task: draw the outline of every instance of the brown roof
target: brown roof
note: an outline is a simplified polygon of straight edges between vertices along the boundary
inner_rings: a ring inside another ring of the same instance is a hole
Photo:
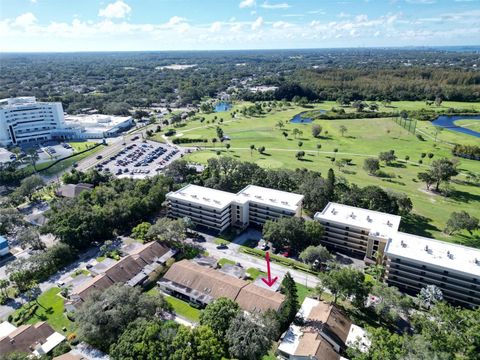
[[[19,327],[14,331],[0,340],[0,354],[7,354],[11,352],[33,352],[37,345],[40,345],[46,342],[47,338],[55,332],[46,322],[41,322],[34,325],[23,325]]]
[[[130,252],[130,255],[139,255],[142,259],[148,263],[152,263],[158,258],[162,256],[170,250],[156,241],[150,242],[139,247]]]
[[[94,290],[104,290],[115,283],[126,283],[140,273],[148,265],[152,263],[158,257],[160,257],[170,250],[157,242],[151,242],[136,249],[129,255],[116,262],[106,269],[104,273],[97,276],[73,289],[72,294],[77,295],[84,301],[88,295]]]
[[[59,356],[53,358],[53,360],[88,360],[88,358],[78,354],[73,354],[69,352]]]
[[[285,295],[261,288],[248,282],[226,274],[208,267],[201,266],[192,261],[184,260],[173,264],[163,278],[167,280],[216,298],[225,297],[235,301],[239,304],[242,309],[251,312],[261,312],[269,309],[278,310],[285,299]]]
[[[250,283],[241,289],[240,293],[235,300],[239,304],[241,308],[249,312],[262,312],[266,310],[271,309],[278,311],[285,300],[285,295],[265,289],[258,286]]]
[[[316,359],[321,360],[340,360],[340,355],[336,353],[331,344],[324,339],[315,331],[305,331],[301,337],[294,355],[301,357],[310,357],[314,354]]]
[[[81,192],[86,191],[91,191],[94,185],[82,183],[77,183],[79,184],[67,184],[60,186],[56,192],[57,196],[72,198],[77,197]]]
[[[243,286],[245,286],[245,281],[238,279],[217,271],[213,269],[201,266],[193,262],[187,260],[183,260],[173,264],[164,276],[165,279],[206,294],[216,299],[221,297],[225,297],[234,300],[237,296]]]
[[[323,302],[319,302],[319,304],[315,306],[311,309],[310,314],[306,318],[307,321],[318,322],[327,325],[328,329],[341,339],[343,343],[345,343],[349,333],[350,328],[352,323],[349,319],[339,308],[334,305]]]
[[[128,255],[120,260],[105,271],[105,275],[109,277],[114,283],[121,282],[125,283],[126,282],[142,271],[142,270],[148,263],[143,260],[139,255]]]
[[[95,290],[99,290],[100,291],[104,290],[114,284],[112,280],[104,274],[101,274],[96,276],[90,280],[84,283],[73,289],[72,294],[77,295],[84,301],[89,294]]]

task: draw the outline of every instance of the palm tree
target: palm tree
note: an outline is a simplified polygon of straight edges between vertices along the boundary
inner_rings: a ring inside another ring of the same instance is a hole
[[[292,135],[293,134],[296,139],[298,134],[299,135],[300,134],[300,130],[298,128],[294,128],[292,131]]]
[[[7,289],[10,283],[9,282],[7,279],[1,279],[0,282],[0,288],[5,298],[8,297]]]
[[[427,285],[427,286],[421,289],[419,294],[417,296],[421,303],[428,308],[430,308],[430,307],[438,302],[443,300],[443,294],[441,290],[441,289],[434,285]]]
[[[279,128],[280,129],[282,129],[284,126],[284,122],[281,120],[279,120],[276,124],[275,126]]]
[[[319,150],[321,149],[322,145],[321,144],[317,144],[316,146],[317,150],[317,157],[319,154]]]
[[[253,145],[250,145],[251,158],[253,155],[253,150],[255,149],[255,145],[251,144]]]
[[[217,138],[212,138],[212,143],[215,149],[216,146]]]
[[[227,150],[227,152],[230,148],[232,146],[228,143],[226,144],[225,145],[225,146]]]
[[[339,129],[343,138],[344,134],[348,131],[347,130],[346,126],[342,125],[341,125]]]

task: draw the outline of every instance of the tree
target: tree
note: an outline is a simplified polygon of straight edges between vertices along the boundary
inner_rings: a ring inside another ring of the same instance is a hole
[[[316,138],[319,137],[322,131],[322,129],[321,125],[317,124],[312,125],[311,133],[312,131],[312,136]]]
[[[115,284],[101,292],[95,291],[90,294],[76,313],[75,319],[78,326],[78,334],[80,338],[93,346],[105,351],[114,343],[128,326],[133,321],[140,318],[147,319],[153,319],[158,318],[161,310],[171,309],[167,302],[166,303],[161,295],[152,296],[147,294],[142,293],[140,288],[136,287],[132,288],[121,284]]]
[[[22,249],[25,249],[30,246],[34,250],[45,250],[46,248],[45,244],[41,241],[39,233],[35,229],[28,227],[29,228],[24,228],[19,231],[17,235],[17,240]]]
[[[295,138],[302,133],[298,128],[294,128],[292,131],[292,135],[293,134]]]
[[[462,210],[458,212],[452,212],[446,224],[445,232],[450,235],[458,231],[463,230],[467,230],[471,236],[473,231],[479,228],[479,219],[470,215],[465,211]]]
[[[253,155],[253,150],[255,149],[255,145],[251,144],[250,147],[251,158]]]
[[[183,326],[181,326],[178,330],[177,334],[174,339],[173,344],[174,351],[169,358],[169,360],[184,360],[189,359],[194,360],[221,360],[224,354],[222,346],[219,340],[208,326],[200,326],[193,329]]]
[[[434,285],[428,285],[424,287],[423,287],[418,294],[417,297],[422,305],[428,308],[429,308],[433,305],[443,300],[443,293],[442,293],[441,289]]]
[[[369,291],[369,285],[365,281],[365,277],[364,273],[351,267],[341,267],[337,266],[328,272],[324,272],[319,274],[322,286],[328,288],[334,297],[334,303],[336,303],[339,298],[343,299],[352,298],[352,303],[357,307],[363,307],[364,303]]]
[[[261,154],[263,154],[265,151],[266,150],[264,146],[260,146],[258,149],[258,152]]]
[[[0,290],[4,298],[7,298],[8,296],[7,290],[10,284],[10,282],[6,279],[0,279]]]
[[[304,262],[311,265],[317,262],[320,263],[324,263],[331,260],[332,256],[324,246],[320,245],[315,246],[309,246],[299,254],[299,258]]]
[[[230,149],[231,145],[230,143],[226,143],[225,146],[226,150],[228,151]]]
[[[293,321],[300,306],[298,298],[298,293],[296,284],[294,280],[289,272],[287,272],[284,277],[281,288],[282,292],[285,296],[285,301],[280,310],[279,315],[279,319],[282,332],[286,330]]]
[[[229,345],[229,350],[230,356],[239,360],[254,360],[261,359],[268,351],[271,345],[268,335],[267,329],[265,327],[255,323],[242,313],[239,313],[233,320],[231,325],[226,334],[226,339]]]
[[[219,339],[224,339],[225,335],[233,320],[240,312],[240,308],[237,303],[229,299],[225,298],[220,298],[207,305],[200,315],[200,324],[210,327]]]
[[[407,315],[412,306],[411,298],[401,293],[396,287],[390,286],[378,280],[373,285],[369,293],[378,299],[372,305],[374,311],[377,315],[380,322],[386,324],[395,324],[399,319],[401,315]]]
[[[368,158],[364,160],[364,163],[363,168],[371,175],[375,175],[380,168],[379,161],[378,159],[374,158]]]
[[[387,165],[389,165],[394,161],[395,161],[397,157],[395,155],[393,150],[389,151],[380,153],[378,158],[379,158],[380,161],[384,161]]]
[[[133,238],[142,242],[145,242],[147,234],[150,229],[152,225],[148,222],[142,222],[133,228],[132,231],[131,235]]]
[[[319,243],[323,229],[319,223],[314,221],[306,221],[301,218],[295,217],[283,217],[274,221],[269,220],[264,224],[263,231],[263,238],[272,244],[276,249],[289,248],[295,252],[303,250],[306,247],[310,245],[314,245]]]
[[[212,140],[211,140],[214,147],[214,149],[217,141],[217,138],[212,138]]]
[[[442,158],[434,161],[432,163],[429,170],[427,172],[419,173],[418,175],[419,179],[427,183],[427,189],[429,188],[429,184],[435,184],[435,191],[439,192],[439,187],[442,182],[448,183],[452,177],[458,175],[457,167],[457,163],[453,161],[446,158]]]
[[[23,218],[20,212],[14,207],[9,207],[1,208],[0,206],[0,235],[4,235],[8,234],[13,231],[16,226],[20,226],[24,223]]]
[[[442,132],[444,128],[440,126],[435,126],[434,132],[435,136],[435,137],[434,141],[437,142],[438,135]]]
[[[186,239],[186,225],[183,219],[178,219],[174,220],[167,218],[159,218],[156,223],[151,226],[147,233],[145,237],[148,240],[156,240],[162,243],[164,243],[171,247],[175,247],[182,248]]]
[[[222,140],[224,135],[223,129],[221,127],[217,126],[216,129],[217,138],[220,140]]]
[[[298,147],[302,147],[303,146],[303,142],[301,141],[298,142]]]
[[[342,138],[347,131],[348,131],[346,127],[347,126],[341,125],[339,129],[340,132],[342,136]]]
[[[275,126],[279,128],[280,129],[282,129],[284,126],[284,122],[281,120],[277,121],[277,122]]]
[[[20,201],[24,199],[23,198],[27,197],[30,201],[32,200],[32,196],[37,189],[38,188],[45,185],[45,183],[41,177],[37,175],[32,175],[22,180],[20,185],[15,191],[15,196],[19,197]]]
[[[325,194],[328,200],[329,201],[330,201],[334,200],[335,194],[335,186],[336,182],[335,175],[333,169],[329,168],[327,175],[327,180],[325,184]]]
[[[317,154],[318,157],[319,153],[320,148],[321,150],[322,145],[320,144],[316,144]]]
[[[295,156],[298,160],[302,160],[305,155],[305,151],[298,151],[295,155]]]
[[[32,147],[27,150],[27,155],[33,167],[35,172],[37,171],[36,167],[36,163],[39,159],[39,157],[38,153],[36,149]]]

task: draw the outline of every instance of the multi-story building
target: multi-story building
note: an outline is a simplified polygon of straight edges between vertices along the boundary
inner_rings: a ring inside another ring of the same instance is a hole
[[[195,185],[189,185],[177,191],[168,193],[166,196],[168,203],[168,216],[175,218],[189,217],[195,224],[204,226],[219,231],[223,231],[231,225],[231,204],[235,197],[235,194]]]
[[[377,253],[382,254],[387,243],[391,238],[393,234],[397,233],[401,218],[400,216],[334,203],[329,202],[323,211],[315,214],[314,218],[319,221],[323,225],[325,230],[324,235],[321,241],[325,246],[344,252],[352,253],[358,256],[373,259]]]
[[[7,239],[3,237],[0,234],[0,257],[3,256],[8,255],[9,253],[9,247]]]
[[[61,103],[57,102],[52,103],[48,102],[37,102],[35,97],[20,97],[0,100],[0,146],[15,146],[25,144],[25,143],[47,141],[56,138],[62,138],[69,132],[65,124],[63,110]]]
[[[385,250],[387,263],[385,279],[388,283],[407,293],[415,294],[428,284],[436,285],[441,289],[445,300],[465,306],[480,306],[480,250],[459,245],[404,233],[398,232],[388,244]]]
[[[266,221],[288,216],[300,216],[301,214],[303,196],[296,194],[250,185],[236,194],[194,185],[189,185],[179,190],[167,194],[168,208],[168,215],[175,218],[188,217],[196,224],[219,231],[223,231],[230,226],[245,227],[251,224],[261,225]]]
[[[315,214],[315,219],[323,224],[325,232],[321,242],[328,247],[360,256],[372,261],[377,253],[386,266],[385,280],[390,284],[407,293],[416,294],[427,285],[436,285],[441,289],[446,300],[466,306],[480,305],[480,250],[404,233],[397,231],[402,217],[394,215],[333,203],[329,203],[322,212]]]

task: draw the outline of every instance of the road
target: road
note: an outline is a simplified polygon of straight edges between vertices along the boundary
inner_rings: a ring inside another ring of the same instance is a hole
[[[201,244],[209,254],[209,255],[218,259],[225,258],[240,264],[246,269],[251,267],[256,268],[266,273],[266,264],[265,260],[240,252],[240,245],[232,243],[228,243],[228,249],[222,250],[217,249],[215,243],[210,242],[206,242]],[[303,272],[285,267],[274,262],[271,262],[271,269],[272,277],[278,276],[281,279],[289,271],[295,281],[308,287],[313,288],[320,284],[319,279],[313,275],[308,274]]]

